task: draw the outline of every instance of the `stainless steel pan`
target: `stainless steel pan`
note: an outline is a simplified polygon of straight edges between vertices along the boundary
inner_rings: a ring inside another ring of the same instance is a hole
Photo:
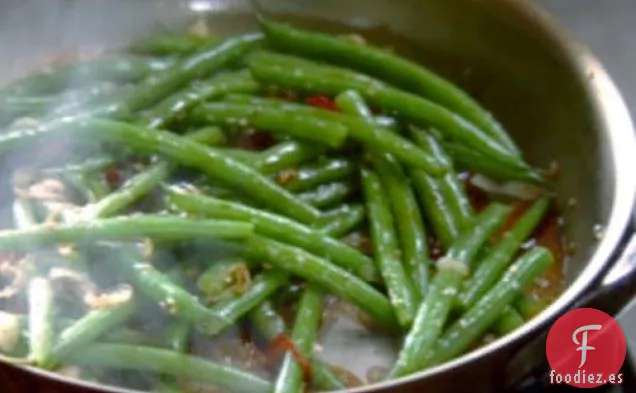
[[[474,392],[494,391],[515,382],[542,359],[541,334],[551,322],[575,304],[592,304],[614,312],[632,295],[634,285],[634,242],[622,251],[630,234],[628,229],[636,187],[636,144],[628,111],[616,87],[598,62],[592,55],[527,2],[515,0],[261,0],[262,7],[272,14],[310,17],[315,25],[330,29],[361,29],[410,56],[435,67],[470,91],[495,113],[513,134],[532,164],[546,167],[555,159],[562,169],[555,188],[566,222],[566,238],[577,247],[565,267],[566,288],[556,302],[517,332],[454,361],[398,381],[360,388],[354,391],[442,392],[469,389]],[[118,46],[161,27],[177,27],[195,12],[212,14],[211,28],[222,33],[243,31],[255,27],[248,0],[145,1],[116,0],[90,1],[56,0],[28,1],[3,2],[0,18],[1,79],[25,72],[51,55],[59,52]],[[337,332],[327,338],[325,355],[358,372],[390,362],[393,355],[391,346],[342,325]],[[16,391],[116,391],[105,387],[73,382],[38,371],[3,366],[1,382],[14,381]]]

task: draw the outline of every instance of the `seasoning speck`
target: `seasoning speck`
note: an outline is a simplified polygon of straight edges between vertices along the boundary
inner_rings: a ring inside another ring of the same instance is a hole
[[[572,208],[576,207],[578,203],[577,199],[572,197],[573,198],[569,198],[567,202],[567,206],[568,208]]]
[[[593,230],[595,239],[598,241],[602,240],[604,238],[605,234],[605,230],[604,226],[598,224],[594,226]]]

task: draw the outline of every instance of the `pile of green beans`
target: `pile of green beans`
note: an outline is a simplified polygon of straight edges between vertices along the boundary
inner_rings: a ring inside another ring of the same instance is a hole
[[[31,176],[14,183],[13,222],[0,231],[0,284],[0,359],[56,372],[72,366],[87,380],[161,392],[192,392],[202,384],[231,393],[296,393],[347,389],[349,382],[336,373],[319,351],[333,303],[360,310],[360,326],[403,340],[386,379],[400,378],[453,359],[484,343],[487,335],[512,333],[527,321],[535,282],[559,261],[555,252],[532,242],[552,205],[547,193],[528,203],[487,194],[476,203],[461,173],[548,187],[542,171],[531,166],[501,123],[466,92],[430,69],[372,45],[261,18],[261,32],[224,38],[169,33],[131,44],[123,54],[60,66],[12,82],[0,89],[0,124],[8,124],[0,138],[0,155],[10,157],[58,140],[87,141],[88,153],[60,151],[56,166],[24,167],[23,160],[10,170]],[[237,340],[229,354],[224,349],[228,340]]]

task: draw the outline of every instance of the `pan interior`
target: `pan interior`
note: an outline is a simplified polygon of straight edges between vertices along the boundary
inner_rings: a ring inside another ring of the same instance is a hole
[[[597,229],[610,221],[616,190],[615,166],[609,134],[602,124],[597,108],[583,82],[583,77],[594,78],[594,70],[585,76],[572,67],[572,59],[558,48],[545,32],[538,33],[531,19],[522,20],[505,1],[465,0],[368,0],[364,2],[336,0],[295,0],[269,1],[261,0],[263,9],[300,25],[338,33],[360,32],[371,41],[425,64],[459,84],[490,109],[511,133],[532,165],[546,168],[558,162],[559,174],[554,189],[563,218],[565,238],[573,247],[564,269],[565,287],[576,279],[594,255],[598,246]],[[204,16],[214,34],[228,34],[257,29],[248,0],[213,0],[134,2],[123,0],[76,2],[52,0],[39,1],[11,2],[0,16],[0,46],[5,52],[0,61],[0,80],[7,80],[24,73],[60,53],[116,47],[161,29],[177,29],[189,21],[194,9]],[[344,321],[325,340],[325,356],[347,367],[363,378],[370,367],[388,365],[392,359],[396,344],[365,333],[355,324]]]

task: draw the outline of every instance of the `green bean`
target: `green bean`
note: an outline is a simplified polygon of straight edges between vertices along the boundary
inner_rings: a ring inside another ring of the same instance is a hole
[[[18,229],[26,229],[38,225],[40,222],[33,202],[19,197],[14,200],[12,206],[13,220],[14,226]]]
[[[290,181],[282,182],[284,187],[294,192],[299,192],[308,190],[333,181],[340,180],[357,172],[357,166],[355,162],[351,160],[342,158],[335,158],[310,164],[309,164],[294,171],[294,176]]]
[[[216,363],[194,356],[190,356],[169,350],[137,346],[113,344],[94,344],[74,353],[66,359],[69,363],[84,366],[124,369],[139,371],[148,371],[185,378],[189,378],[214,385],[220,388],[239,393],[268,393],[272,391],[273,387],[271,383],[261,378],[224,364]]]
[[[428,286],[429,270],[432,263],[429,258],[428,242],[420,212],[419,206],[406,176],[396,161],[388,155],[375,155],[372,160],[375,168],[380,178],[394,216],[404,267],[414,286],[417,299],[423,299]]]
[[[301,202],[289,192],[278,186],[249,167],[229,158],[218,151],[178,136],[166,131],[152,130],[112,120],[87,119],[81,120],[61,121],[36,130],[17,131],[6,133],[0,138],[0,153],[13,149],[31,140],[62,132],[73,133],[81,136],[94,135],[109,140],[115,140],[126,144],[135,150],[162,154],[180,164],[199,169],[209,176],[246,193],[265,205],[290,217],[306,223],[312,223],[320,218],[320,212],[314,208]]]
[[[253,225],[243,222],[211,220],[195,220],[173,216],[151,215],[136,216],[102,219],[74,224],[63,224],[52,227],[45,225],[40,225],[21,230],[11,229],[0,231],[0,250],[5,251],[32,250],[36,246],[43,246],[64,243],[72,243],[93,240],[126,240],[149,237],[158,240],[190,240],[198,238],[225,240],[238,240],[243,239],[253,231]]]
[[[503,224],[510,212],[510,207],[496,203],[491,203],[475,220],[473,226],[458,237],[445,256],[437,263],[438,271],[433,280],[424,301],[418,310],[416,318],[411,329],[407,335],[397,361],[390,373],[389,378],[396,378],[416,372],[423,368],[423,361],[428,353],[432,351],[436,342],[440,336],[459,291],[463,277],[469,273],[471,263],[480,249],[493,233]]]
[[[242,56],[262,41],[262,36],[257,34],[250,34],[227,39],[221,44],[214,43],[189,56],[155,77],[137,87],[132,95],[117,104],[116,112],[120,114],[130,114],[149,107],[201,76],[208,75],[224,67],[233,61]]]
[[[427,238],[417,201],[406,176],[399,165],[392,156],[386,154],[372,153],[372,161],[374,168],[381,180],[381,186],[385,190],[393,215],[401,249],[401,255],[407,275],[411,280],[417,300],[421,300],[425,294],[428,284],[428,272],[430,264]],[[337,96],[336,101],[343,112],[357,115],[370,120],[372,113],[360,95],[354,91],[347,91]]]
[[[272,342],[286,332],[287,328],[285,322],[281,316],[277,311],[271,301],[265,301],[248,314],[248,319],[258,335],[267,342]],[[311,381],[313,389],[317,391],[329,391],[347,388],[346,385],[330,370],[328,366],[316,357],[309,355],[312,372],[312,376]]]
[[[525,321],[521,315],[514,308],[510,306],[506,306],[502,312],[500,316],[495,323],[495,329],[499,335],[504,336],[514,331],[523,325]]]
[[[61,332],[48,358],[44,359],[42,363],[42,368],[52,369],[61,361],[71,354],[81,349],[82,350],[77,352],[84,352],[86,345],[91,343],[124,323],[132,314],[136,308],[133,300],[110,308],[92,311]]]
[[[12,108],[24,108],[24,110],[19,110],[16,112],[36,112],[44,110],[53,106],[56,104],[56,99],[60,96],[50,95],[24,96],[19,95],[15,96],[8,96],[0,97],[0,107],[4,111],[8,111]]]
[[[467,194],[464,186],[461,182],[460,178],[457,173],[449,173],[441,180],[443,185],[442,191],[448,200],[450,205],[459,221],[460,228],[463,230],[468,227],[474,214],[474,210],[471,202]]]
[[[249,312],[248,319],[260,337],[267,342],[273,342],[280,334],[285,333],[287,328],[284,320],[278,313],[272,301],[266,300]]]
[[[306,92],[336,95],[347,90],[355,90],[362,94],[369,103],[382,109],[387,112],[393,112],[419,126],[433,126],[461,143],[481,152],[488,158],[492,158],[513,164],[520,163],[521,159],[474,125],[456,114],[437,104],[409,93],[393,88],[378,80],[351,71],[314,63],[289,56],[266,53],[259,53],[250,58],[249,65],[253,75],[257,80],[278,86],[300,90]]]
[[[312,386],[316,391],[323,392],[347,390],[348,386],[344,382],[333,373],[328,364],[318,361],[315,357],[311,359],[312,373]]]
[[[407,274],[400,258],[400,253],[394,219],[390,210],[386,191],[382,186],[379,176],[371,170],[364,168],[361,173],[364,193],[370,224],[370,228],[374,250],[375,260],[387,289],[388,294],[398,320],[402,327],[407,328],[411,325],[416,312],[418,300],[413,283]]]
[[[459,298],[462,307],[466,309],[474,305],[498,280],[508,264],[513,258],[521,246],[535,230],[547,212],[549,205],[549,200],[546,198],[542,198],[533,203],[515,223],[512,227],[504,233],[501,239],[485,256],[471,277],[466,282],[462,293]]]
[[[307,115],[339,121],[343,119],[342,114],[337,113],[337,112],[305,103],[291,101],[284,99],[272,97],[265,97],[243,94],[230,94],[224,97],[222,101],[234,104],[258,106],[262,106],[283,111],[300,111]]]
[[[124,249],[123,252],[116,253],[116,261],[119,268],[132,282],[136,288],[158,304],[168,313],[193,323],[203,334],[214,335],[218,326],[224,326],[227,322],[224,317],[208,309],[187,291],[175,283],[165,274],[156,269],[149,263],[144,261],[142,255],[135,250]]]
[[[388,128],[396,132],[397,132],[399,128],[399,124],[397,120],[395,118],[386,116],[374,116],[374,123],[382,127]]]
[[[69,87],[82,85],[99,81],[110,81],[122,83],[139,81],[151,73],[168,69],[173,64],[169,61],[152,59],[140,57],[117,57],[115,58],[102,58],[64,65],[14,81],[0,89],[0,96],[29,96],[53,94],[58,93]]]
[[[471,202],[468,197],[457,175],[454,171],[449,171],[446,175],[441,178],[434,179],[440,183],[441,191],[445,198],[452,212],[452,215],[457,222],[460,230],[464,230],[470,223],[473,217],[474,213]],[[452,161],[443,149],[437,138],[430,133],[425,132],[411,128],[410,133],[415,143],[428,153],[432,155],[441,162],[446,163],[450,166]]]
[[[473,215],[471,203],[459,181],[457,174],[451,171],[441,178],[434,178],[423,172],[414,170],[409,173],[413,183],[432,228],[443,247],[448,248],[459,234],[470,225]],[[418,146],[441,162],[450,165],[451,161],[436,138],[429,133],[425,133],[412,128],[411,135]]]
[[[187,352],[188,348],[189,337],[190,331],[190,324],[184,321],[176,320],[170,325],[168,327],[165,334],[164,341],[168,344],[169,348],[177,352],[183,353]]]
[[[191,188],[191,191],[200,193],[204,195],[208,195],[219,199],[230,200],[234,202],[249,206],[255,207],[262,208],[262,204],[260,204],[255,201],[250,197],[245,195],[245,194],[222,188],[218,187],[213,187],[209,186],[201,185],[201,188],[196,188],[198,187]],[[179,187],[183,187],[183,184],[179,184]],[[167,184],[166,187],[170,187]]]
[[[495,231],[501,227],[510,214],[513,207],[495,202],[493,202],[476,217],[469,230],[464,231],[456,240],[446,254],[445,259],[456,261],[466,266],[466,268],[470,268],[472,262],[481,248]]]
[[[41,170],[42,173],[48,175],[54,175],[74,173],[89,173],[102,172],[115,163],[114,157],[110,156],[105,155],[92,158],[88,158],[79,162],[71,162],[62,166],[45,168]]]
[[[459,235],[460,231],[459,222],[455,220],[450,206],[442,191],[441,183],[436,182],[434,178],[427,175],[421,171],[411,171],[410,176],[415,189],[423,207],[425,215],[435,234],[440,243],[447,247],[452,244],[453,240]]]
[[[267,98],[237,93],[233,93],[222,97],[225,102],[248,105],[261,105],[272,106],[282,108],[296,108],[299,104],[282,99],[274,98]],[[375,116],[369,111],[364,114],[369,116],[371,123],[397,132],[398,125],[396,119],[386,116]],[[324,109],[309,105],[301,105],[301,107],[308,113],[323,115],[326,115]],[[349,110],[342,106],[343,103],[336,103],[340,109],[341,112],[355,115],[358,112],[351,112],[356,108],[349,106]],[[334,118],[338,118],[337,113]],[[347,103],[343,104],[347,106]]]
[[[16,118],[28,116],[32,117],[39,116],[55,106],[59,101],[60,97],[38,96],[28,96],[24,97],[20,96],[15,97],[11,96],[0,98],[0,120],[12,120]]]
[[[117,103],[122,102],[133,94],[135,86],[131,87],[122,88],[121,91],[116,91],[93,99],[80,102],[72,102],[67,105],[63,105],[53,111],[43,118],[43,122],[56,121],[63,118],[73,119],[106,118],[117,118],[122,121],[134,122],[136,118],[134,114],[119,111]]]
[[[26,116],[33,117],[43,117],[52,118],[63,115],[72,114],[85,108],[102,103],[104,101],[113,99],[115,97],[123,97],[130,92],[131,86],[115,86],[109,82],[103,82],[96,85],[89,85],[62,92],[58,94],[54,94],[35,96],[25,96],[21,95],[0,97],[0,119],[13,119]]]
[[[88,272],[88,267],[87,260],[82,253],[72,249],[72,251],[63,255],[48,255],[40,256],[36,255],[35,265],[37,270],[44,274],[53,266],[57,266],[62,265],[71,266],[74,270],[82,272]],[[24,214],[35,214],[27,218],[28,222],[22,222],[21,225],[14,225],[17,230],[35,227],[46,222],[50,219],[56,216],[58,211],[53,210],[52,202],[32,200],[29,204],[33,210],[30,212],[24,212]],[[75,218],[75,211],[72,209],[63,209],[59,214],[59,219],[63,222],[69,222]],[[16,212],[14,209],[14,218]],[[19,202],[18,198],[15,202]]]
[[[514,142],[493,116],[463,90],[434,72],[420,65],[382,49],[368,45],[361,45],[329,35],[300,30],[283,24],[261,19],[261,25],[268,41],[276,48],[292,53],[314,58],[320,61],[327,61],[353,68],[386,80],[449,108],[474,123],[514,154],[521,155]]]
[[[127,180],[118,190],[103,197],[85,207],[82,216],[85,221],[101,218],[111,217],[123,211],[136,201],[142,198],[149,193],[171,173],[171,166],[166,162],[160,162],[150,166],[142,172]]]
[[[158,56],[187,55],[197,51],[202,47],[219,40],[215,38],[201,37],[188,34],[164,33],[166,34],[157,35],[134,42],[128,49],[129,51],[143,55]]]
[[[311,287],[307,287],[301,296],[293,328],[291,334],[291,339],[300,354],[306,357],[310,356],[313,351],[314,342],[317,340],[319,331],[323,308],[324,296],[320,290]],[[305,391],[303,384],[303,371],[300,364],[294,359],[293,353],[287,352],[283,360],[283,363],[279,372],[274,391],[276,393],[301,393]]]
[[[257,91],[258,85],[251,77],[248,71],[240,71],[222,74],[207,80],[196,83],[173,95],[160,102],[147,113],[143,115],[143,119],[142,123],[149,128],[155,128],[159,129],[168,127],[173,121],[182,117],[193,107],[202,102],[230,93],[242,92],[245,93],[253,93]]]
[[[454,231],[443,231],[449,234],[446,239],[461,228],[466,228],[472,219],[472,208],[463,188],[457,180],[456,175],[450,173],[441,180],[435,180],[441,183],[440,187],[446,196],[443,203],[449,203],[451,213],[448,217],[451,221],[444,223]],[[484,273],[488,276],[487,282],[492,283],[505,267],[505,263],[513,256],[523,239],[517,239],[518,244],[515,249],[511,242],[516,242],[512,239],[508,239],[499,251],[489,251],[489,255],[494,255],[495,264],[489,261],[486,265],[481,264],[465,286],[472,286],[472,281],[481,280],[476,277],[483,277]],[[441,160],[448,160],[441,146],[433,135],[425,133],[412,129],[411,132],[413,137],[420,146]],[[475,288],[475,292],[468,295],[462,293],[459,299],[463,307],[468,307],[463,301],[474,302],[480,295],[478,291],[482,293],[488,289],[483,282],[481,287]],[[497,324],[504,325],[519,321],[520,317],[513,318],[509,315]],[[463,292],[469,292],[465,287]],[[540,220],[541,216],[535,219]]]
[[[288,284],[288,276],[278,271],[267,271],[254,279],[246,292],[242,296],[218,304],[210,308],[210,311],[217,315],[221,316],[223,323],[219,324],[206,332],[211,335],[219,334],[223,330],[235,324],[242,318],[261,303],[266,300],[282,287]]]
[[[169,206],[193,214],[199,214],[217,219],[233,219],[252,223],[256,233],[306,250],[319,256],[324,257],[364,279],[370,281],[377,280],[378,275],[372,260],[353,248],[347,245],[288,218],[237,203],[186,192],[182,189],[174,187],[167,189]]]
[[[191,327],[190,322],[179,318],[177,318],[166,328],[164,336],[164,340],[168,345],[169,348],[177,352],[184,353],[188,351]],[[168,275],[170,281],[176,285],[183,286],[185,282],[184,274],[180,266],[178,266],[171,269]]]
[[[343,125],[326,118],[312,117],[279,111],[272,108],[227,103],[222,102],[204,104],[196,108],[190,115],[196,120],[208,124],[218,125],[250,127],[293,136],[308,141],[320,143],[335,148],[340,147],[344,142],[347,136],[347,127]]]
[[[308,253],[302,249],[290,246],[256,235],[252,235],[246,244],[245,255],[251,260],[261,263],[266,263],[316,284],[330,291],[339,297],[356,305],[369,314],[379,325],[388,330],[394,330],[397,326],[392,307],[387,298],[368,284],[339,267],[335,266],[326,260]]]
[[[83,218],[87,220],[110,217],[120,212],[148,194],[171,174],[173,167],[168,163],[163,161],[154,164],[140,173],[131,178],[116,191],[102,198],[97,202],[84,207]],[[222,132],[216,128],[207,128],[186,135],[187,139],[200,143],[221,141],[218,135]]]
[[[428,206],[435,211],[440,211],[442,215],[445,208],[450,214],[441,217],[450,221],[437,222],[439,232],[443,233],[442,240],[443,245],[449,247],[451,236],[457,236],[460,230],[466,229],[473,218],[473,209],[467,196],[457,177],[454,173],[449,173],[441,179],[431,179],[431,182],[439,182],[438,188],[427,183],[420,185],[422,196],[435,195],[436,190],[446,197],[436,206]],[[445,153],[443,147],[432,134],[419,131],[412,128],[411,135],[418,145],[442,161],[446,162],[450,159]],[[512,258],[517,248],[506,248],[512,246],[508,240],[508,245],[503,245],[503,249],[494,253],[496,263],[488,262],[489,268],[480,265],[467,283],[470,283],[483,275],[484,268],[487,275],[498,274],[503,270],[506,262],[500,259],[498,263],[497,258]],[[518,322],[520,316],[509,315],[516,311],[512,310],[498,324],[510,327],[513,322]],[[463,307],[469,307],[464,302],[465,296],[475,296],[468,302],[474,302],[479,295],[475,292],[469,295],[462,293],[459,299]],[[490,276],[488,282],[493,283],[496,277]],[[482,286],[479,290],[483,293],[488,289]],[[502,266],[498,271],[497,266]],[[467,292],[466,287],[462,292]],[[428,185],[429,190],[424,189]],[[519,246],[522,239],[519,239]]]
[[[28,316],[0,311],[0,328],[4,332],[0,339],[0,352],[10,353],[17,347],[22,345],[21,341],[28,341],[29,334],[27,329],[29,324],[28,320]],[[103,336],[103,340],[110,342],[151,345],[157,345],[157,339],[143,332],[122,327],[119,327]],[[55,329],[60,330],[65,330],[77,322],[76,320],[65,318],[57,318],[54,322]]]
[[[347,90],[336,97],[335,101],[342,112],[348,114],[357,116],[364,119],[371,120],[373,115],[373,114],[369,107],[367,106],[362,97],[357,91],[353,90]]]
[[[63,94],[55,107],[46,114],[46,118],[51,119],[67,116],[75,116],[82,113],[97,115],[101,111],[105,113],[111,113],[116,109],[112,103],[117,102],[131,96],[134,92],[137,84],[131,84],[120,86],[113,86],[112,84],[104,83],[85,92],[80,91],[80,95],[75,91]]]
[[[157,337],[153,335],[149,335],[147,332],[121,327],[103,336],[102,340],[105,342],[109,342],[123,344],[147,345],[154,346],[162,346],[166,342],[161,337]]]
[[[298,194],[298,199],[317,208],[324,209],[341,203],[355,192],[355,187],[349,182],[337,182],[333,183],[322,185],[314,190]]]
[[[209,146],[224,146],[227,142],[227,138],[221,129],[212,126],[208,126],[197,129],[186,134],[188,138],[202,144]]]
[[[525,319],[531,319],[541,310],[543,305],[536,299],[531,294],[523,293],[519,298],[515,300],[515,307],[519,312]]]
[[[345,205],[326,214],[325,217],[325,224],[320,227],[320,231],[332,237],[337,238],[347,235],[350,233],[363,222],[366,216],[366,209],[361,205]]]
[[[261,157],[256,166],[262,173],[273,173],[288,168],[296,166],[319,156],[324,153],[325,147],[301,141],[285,141],[261,153]]]
[[[219,148],[218,151],[228,157],[232,159],[240,162],[248,166],[257,170],[259,169],[257,165],[260,158],[259,152],[248,150],[236,148],[229,148]]]
[[[474,150],[469,147],[453,143],[446,143],[445,148],[452,156],[458,166],[499,180],[517,181],[521,181],[543,186],[546,185],[546,180],[543,174],[539,171],[532,168],[527,165],[517,163],[513,165],[508,162],[500,162],[490,156],[487,160],[483,154]]]
[[[197,280],[197,287],[204,296],[208,303],[215,303],[228,297],[234,297],[241,294],[236,292],[242,289],[243,286],[249,285],[249,269],[245,261],[239,258],[232,258],[227,260],[217,261],[212,264],[201,274]]]
[[[30,280],[28,291],[29,315],[29,359],[34,362],[36,366],[42,366],[45,360],[49,357],[53,347],[54,335],[54,296],[51,284],[47,279],[40,277],[36,277]]]
[[[288,115],[293,114],[308,119],[317,119],[338,122],[347,127],[351,138],[377,150],[394,154],[396,158],[406,165],[423,169],[434,175],[442,175],[446,169],[406,139],[396,134],[391,130],[357,117],[309,106],[274,99],[256,98],[250,98],[252,105],[282,112]]]
[[[463,352],[494,323],[498,320],[506,305],[510,305],[523,289],[531,284],[534,279],[542,274],[554,261],[553,257],[549,251],[539,246],[521,255],[508,269],[501,280],[483,297],[447,329],[439,342],[432,356],[428,356],[424,365],[431,366],[449,360]]]
[[[61,176],[66,180],[83,196],[86,203],[94,203],[106,197],[110,192],[110,188],[101,172],[76,172],[64,174]]]
[[[223,100],[230,103],[247,105],[268,106],[277,108],[281,110],[302,110],[307,114],[319,116],[329,116],[336,120],[343,118],[330,111],[326,114],[324,109],[313,107],[315,106],[302,105],[281,99],[273,98],[266,98],[235,93],[224,96]],[[369,117],[372,121],[370,123],[382,128],[397,132],[399,125],[395,118],[384,116],[375,116],[369,112]],[[356,108],[350,106],[347,112],[346,107],[342,107],[343,103],[339,103],[340,108],[342,113],[347,113],[355,116],[357,112],[350,112]],[[288,167],[294,165],[288,165]],[[345,106],[348,104],[344,103]]]

